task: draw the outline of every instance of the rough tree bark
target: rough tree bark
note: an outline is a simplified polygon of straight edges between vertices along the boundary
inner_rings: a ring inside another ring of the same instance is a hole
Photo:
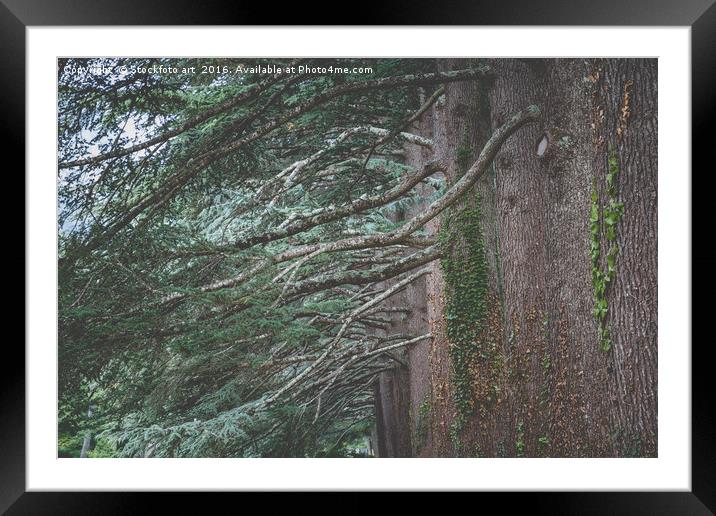
[[[445,164],[448,184],[460,177],[460,160],[473,160],[490,134],[514,113],[533,103],[542,108],[542,122],[522,128],[507,141],[495,158],[493,166],[461,204],[468,207],[478,202],[486,268],[485,313],[470,365],[473,405],[469,420],[456,431],[450,343],[445,332],[445,296],[449,294],[439,262],[433,262],[433,271],[411,295],[411,306],[418,306],[419,323],[435,337],[408,352],[411,431],[414,454],[441,456],[656,456],[657,446],[657,61],[652,59],[513,59],[490,61],[494,79],[446,85],[444,98],[410,130],[430,138]],[[594,307],[593,269],[607,270],[606,256],[614,243],[617,247],[613,276],[604,293],[608,308],[603,323],[610,336],[609,350],[602,349]],[[614,241],[606,239],[603,207],[611,200],[623,204],[623,215],[617,220]],[[420,406],[427,395],[430,402],[429,439],[416,451]],[[590,234],[590,214],[596,202],[600,218],[597,239]],[[445,70],[464,68],[470,62],[445,59],[440,66]],[[415,151],[406,158],[415,166],[425,159],[425,151]],[[590,256],[592,244],[600,250],[596,264]],[[607,176],[610,168],[616,169],[610,191]],[[427,228],[437,234],[437,220]],[[444,213],[441,219],[455,215],[453,211]]]

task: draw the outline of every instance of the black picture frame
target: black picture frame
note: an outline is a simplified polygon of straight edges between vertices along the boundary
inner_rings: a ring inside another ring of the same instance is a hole
[[[701,239],[706,245],[713,230],[709,187],[694,188],[693,179],[707,180],[713,168],[713,117],[716,100],[716,5],[713,0],[588,0],[563,1],[507,0],[487,3],[463,0],[447,4],[425,0],[361,3],[349,19],[355,25],[593,25],[691,26],[692,43],[692,170],[700,170],[701,174],[692,173],[692,250]],[[0,107],[5,175],[20,180],[24,166],[25,130],[25,31],[28,26],[57,25],[238,25],[256,24],[277,25],[292,23],[316,25],[318,8],[307,9],[303,2],[280,6],[248,1],[189,0],[0,0]],[[596,493],[542,493],[510,494],[508,503],[503,495],[483,495],[500,498],[499,503],[508,505],[526,498],[531,512],[550,514],[709,514],[716,512],[716,449],[709,349],[714,343],[705,324],[702,338],[692,337],[692,492]],[[25,493],[25,358],[19,339],[10,339],[7,332],[1,360],[2,367],[0,399],[0,510],[9,514],[80,514],[133,513],[150,507],[147,494],[113,493]],[[705,249],[701,255],[692,254],[692,277],[697,277],[692,293],[692,329],[711,312],[716,254]],[[9,252],[6,274],[11,275],[26,258],[24,250]],[[11,157],[19,157],[16,167],[6,166]],[[5,188],[7,193],[17,198],[18,189]],[[341,505],[352,506],[349,498]]]

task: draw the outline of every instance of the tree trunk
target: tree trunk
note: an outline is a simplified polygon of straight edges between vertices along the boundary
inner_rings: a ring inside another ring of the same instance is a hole
[[[430,438],[424,449],[434,456],[655,456],[657,452],[657,209],[657,61],[653,59],[493,59],[494,80],[447,84],[445,96],[417,126],[423,135],[430,136],[448,164],[447,183],[454,182],[464,170],[463,162],[472,163],[488,136],[514,113],[536,103],[543,113],[541,122],[518,130],[496,156],[492,169],[459,206],[443,214],[441,225],[452,228],[448,262],[433,264],[433,273],[425,281],[428,323],[434,337],[429,350],[410,351],[411,418],[414,435],[418,424],[417,405],[427,390],[419,385],[430,384]],[[456,276],[471,281],[471,266],[480,281],[468,298],[477,304],[471,321],[454,301],[464,287],[454,282]],[[456,226],[461,210],[479,214],[479,224],[468,231]],[[470,342],[453,342],[450,326],[461,323],[475,334]],[[462,68],[470,62],[445,60],[442,69]],[[597,306],[607,307],[604,315],[594,314]],[[478,249],[480,256],[469,256],[470,250]],[[599,280],[606,286],[600,295]]]

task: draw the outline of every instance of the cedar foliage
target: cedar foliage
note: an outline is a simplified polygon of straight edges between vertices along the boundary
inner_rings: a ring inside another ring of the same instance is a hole
[[[144,74],[135,69],[155,65],[200,68],[204,62],[194,59],[67,59],[58,65],[59,380],[60,446],[90,432],[105,455],[174,457],[323,456],[345,454],[344,445],[369,427],[372,415],[372,382],[380,371],[392,367],[392,355],[417,336],[388,334],[390,318],[405,316],[407,308],[377,303],[356,314],[356,310],[386,291],[386,283],[371,280],[381,268],[380,280],[410,278],[412,268],[390,276],[391,266],[421,251],[408,242],[286,257],[302,247],[390,231],[397,226],[395,215],[416,201],[414,188],[384,204],[322,221],[318,216],[389,191],[417,172],[401,163],[405,123],[440,86],[440,79],[393,87],[350,91],[310,105],[324,94],[352,82],[435,73],[434,60],[378,59],[307,60],[311,65],[373,68],[370,74],[271,75],[267,74]],[[103,65],[114,71],[107,74],[72,73],[72,68]],[[434,186],[436,197],[443,192],[442,180],[427,174],[421,182]],[[246,60],[220,59],[213,64],[234,69]],[[318,278],[323,287],[305,294],[300,286]],[[360,283],[351,284],[349,272],[364,272]],[[289,59],[253,63],[289,66]],[[94,404],[93,418],[86,417],[88,403]],[[282,231],[293,226],[301,230],[283,236]],[[223,289],[215,283],[232,279]],[[343,136],[347,130],[370,128]]]

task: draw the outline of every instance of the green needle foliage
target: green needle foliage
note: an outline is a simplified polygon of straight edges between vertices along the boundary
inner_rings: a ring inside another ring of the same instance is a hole
[[[420,99],[440,86],[440,80],[387,87],[353,87],[364,82],[437,73],[434,60],[364,59],[308,60],[302,64],[370,69],[370,73],[328,74],[200,73],[203,59],[111,59],[62,59],[59,64],[58,136],[60,169],[58,181],[59,269],[59,447],[63,455],[78,456],[84,435],[93,435],[94,456],[227,457],[262,456],[324,456],[348,453],[346,445],[367,432],[373,415],[371,379],[394,363],[380,348],[407,341],[413,336],[380,334],[396,314],[378,305],[350,319],[356,309],[380,293],[375,280],[354,284],[332,280],[360,270],[369,278],[407,255],[404,245],[278,258],[307,246],[330,243],[356,235],[378,235],[399,226],[395,217],[418,199],[413,189],[375,207],[313,223],[313,217],[392,190],[415,171],[402,163],[403,141],[395,137],[420,106]],[[247,65],[246,60],[216,59],[212,64],[232,71]],[[180,73],[141,73],[154,65],[178,68]],[[305,294],[299,286],[320,278],[325,286]],[[101,66],[111,69],[111,73],[82,73],[77,70]],[[254,61],[258,64],[291,66],[290,60]],[[378,128],[384,132],[360,131],[341,137],[355,127]],[[300,232],[280,233],[300,221]],[[92,417],[86,416],[89,402],[96,406]]]

